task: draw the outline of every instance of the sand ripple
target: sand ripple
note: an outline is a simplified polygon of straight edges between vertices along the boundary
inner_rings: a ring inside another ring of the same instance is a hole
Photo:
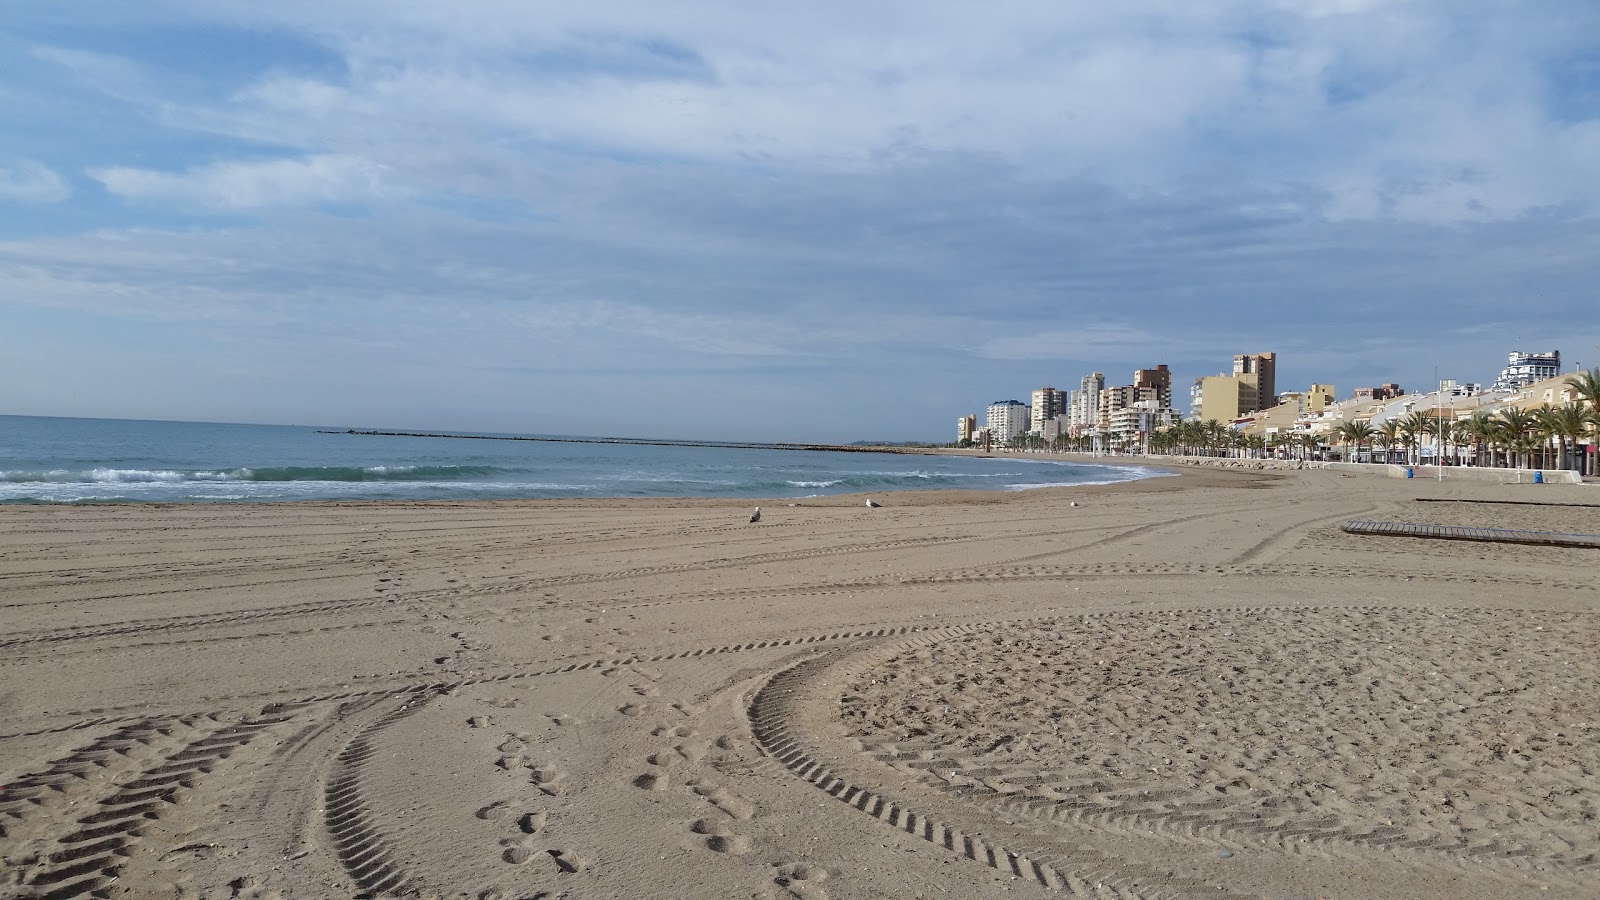
[[[1596,692],[1600,616],[1549,612],[1324,608],[1089,617],[998,629],[907,653],[856,679],[844,692],[844,717],[854,734],[873,745],[891,742],[919,751],[927,771],[948,781],[966,777],[1004,791],[1024,785],[1047,796],[1083,797],[1105,810],[1250,831],[1269,826],[1277,832],[1484,856],[1539,859],[1565,867],[1592,868],[1600,841],[1600,692]]]

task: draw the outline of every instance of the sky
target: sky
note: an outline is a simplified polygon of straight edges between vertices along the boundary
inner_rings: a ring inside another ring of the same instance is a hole
[[[1154,2],[552,3],[521,0],[149,0],[136,4],[87,1],[0,8],[0,413],[750,440],[953,440],[956,417],[1046,385],[1070,390],[1090,370],[1127,384],[1135,368],[1169,364],[1181,399],[1192,379],[1229,370],[1234,353],[1276,351],[1279,389],[1397,383],[1424,390],[1438,377],[1490,382],[1511,350],[1560,350],[1567,365],[1600,366],[1600,5],[1588,0],[1158,0]]]

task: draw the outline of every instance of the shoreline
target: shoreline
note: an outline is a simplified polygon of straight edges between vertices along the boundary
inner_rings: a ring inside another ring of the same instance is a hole
[[[105,509],[149,507],[178,508],[258,509],[285,506],[397,506],[509,506],[544,509],[609,507],[669,508],[772,507],[846,507],[862,505],[867,498],[876,498],[886,506],[928,506],[946,502],[956,505],[989,505],[1020,497],[1073,491],[1176,490],[1185,485],[1190,487],[1235,485],[1245,481],[1272,477],[1273,473],[1207,470],[1190,467],[1139,464],[1140,468],[1160,470],[1160,475],[1138,476],[1119,481],[1075,484],[1048,484],[1020,489],[920,488],[891,488],[799,497],[754,496],[748,497],[712,497],[678,496],[629,497],[374,499],[194,500],[91,500],[75,501],[19,500],[0,503],[0,509],[100,508]],[[1146,485],[1155,482],[1178,482],[1181,478],[1183,485],[1175,483],[1157,488]],[[1081,460],[1047,460],[1081,463]]]

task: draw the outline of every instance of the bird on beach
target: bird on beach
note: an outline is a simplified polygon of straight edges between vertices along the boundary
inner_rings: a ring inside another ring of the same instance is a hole
[[[759,523],[761,516],[761,510],[759,506],[757,506],[749,520],[752,523]]]
[[[882,505],[869,497],[866,501],[866,506],[869,508],[878,508]]]

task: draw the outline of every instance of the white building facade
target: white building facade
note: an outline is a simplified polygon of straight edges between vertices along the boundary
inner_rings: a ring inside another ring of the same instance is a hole
[[[1004,444],[1009,443],[1016,437],[1027,432],[1031,424],[1030,406],[1015,400],[1007,400],[994,402],[987,407],[986,424],[995,441]]]
[[[1097,424],[1100,404],[1100,393],[1104,389],[1105,377],[1103,373],[1095,372],[1081,378],[1080,388],[1072,393],[1071,404],[1067,414],[1072,427],[1080,430],[1091,428]]]
[[[1560,351],[1538,354],[1531,354],[1518,351],[1508,354],[1508,364],[1490,388],[1491,391],[1513,391],[1531,383],[1559,376],[1561,369]]]

